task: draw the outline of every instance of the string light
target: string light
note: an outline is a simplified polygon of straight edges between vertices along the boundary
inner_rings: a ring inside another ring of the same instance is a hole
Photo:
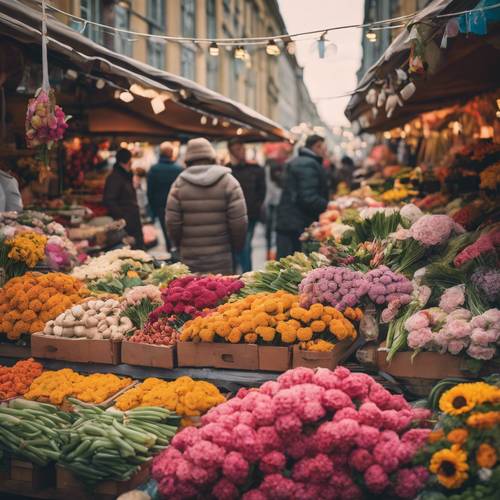
[[[212,124],[213,126],[217,126],[218,124],[218,118],[213,118],[212,120]]]
[[[200,123],[203,125],[206,125],[208,121],[208,120],[207,116],[203,115],[202,115],[200,119]]]
[[[321,36],[319,40],[318,41],[318,48],[319,58],[323,59],[325,57],[326,47],[326,36],[327,32],[325,31]]]
[[[235,59],[243,60],[243,61],[247,59],[248,55],[247,51],[241,46],[239,46],[235,48],[234,55]]]
[[[124,91],[119,94],[119,99],[126,103],[129,103],[133,101],[134,100],[134,96],[128,91]]]
[[[105,86],[106,84],[104,80],[100,78],[96,80],[96,87],[98,90],[102,90]]]
[[[366,34],[366,37],[369,42],[374,43],[377,41],[377,34],[371,29],[369,29]]]
[[[115,90],[114,93],[114,97],[115,99],[119,99],[120,97],[121,91],[119,90]]]
[[[155,114],[159,114],[166,110],[166,106],[165,108],[164,98],[161,96],[157,96],[150,101],[152,109]]]
[[[279,56],[281,51],[280,50],[280,49],[274,40],[270,40],[266,46],[266,53],[271,56]]]
[[[293,55],[296,53],[296,46],[295,42],[290,40],[285,43],[285,47],[288,54]]]
[[[212,42],[209,47],[209,55],[212,56],[216,57],[219,56],[220,51],[218,46],[216,42]]]
[[[242,129],[241,127],[237,129],[236,132],[237,135],[242,135],[243,133],[243,127]]]

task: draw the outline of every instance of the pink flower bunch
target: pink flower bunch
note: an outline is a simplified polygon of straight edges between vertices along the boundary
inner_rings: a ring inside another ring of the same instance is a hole
[[[68,238],[54,235],[48,238],[45,248],[46,261],[51,270],[58,271],[71,270],[77,259],[77,251],[75,246]]]
[[[141,303],[142,300],[145,299],[153,303],[162,303],[162,295],[158,287],[154,285],[143,285],[130,288],[124,295],[124,301],[122,304],[123,308],[130,306],[135,306]]]
[[[461,306],[465,303],[465,285],[460,285],[454,286],[445,290],[441,296],[439,304],[439,307],[447,313],[449,313]]]
[[[26,128],[26,138],[28,147],[32,148],[40,146],[46,146],[50,149],[53,143],[62,139],[67,128],[67,119],[61,107],[55,104],[55,100],[52,89],[48,93],[41,88],[37,93],[34,98],[30,99],[28,105],[25,124]]]
[[[397,300],[401,306],[407,304],[411,301],[411,295],[413,291],[413,286],[410,280],[400,273],[395,273],[386,266],[381,266],[366,273],[365,278],[369,282],[368,295],[371,301],[378,305],[388,304]]]
[[[500,228],[496,228],[486,234],[481,235],[476,241],[461,251],[454,259],[454,264],[456,267],[460,267],[471,260],[477,258],[486,253],[495,252],[498,247],[500,247]]]
[[[309,272],[299,285],[299,291],[301,298],[301,305],[308,308],[315,303],[320,303],[330,305],[342,311],[347,307],[354,307],[358,305],[363,297],[368,291],[369,284],[362,273],[352,270],[346,267],[335,267],[322,267]]]
[[[244,285],[243,281],[235,278],[219,276],[200,276],[190,275],[175,279],[169,283],[168,287],[162,291],[163,305],[154,311],[154,314],[163,313],[169,315],[174,314],[179,315],[184,314],[190,316],[196,316],[202,314],[204,309],[210,308],[214,308],[219,305],[232,294],[238,292]]]
[[[406,321],[404,326],[408,333],[407,342],[409,347],[413,349],[436,350],[442,353],[448,352],[454,355],[466,352],[469,356],[475,359],[485,360],[492,359],[496,354],[497,350],[496,346],[500,338],[500,311],[496,309],[491,309],[480,315],[473,317],[469,310],[462,308],[457,308],[448,312],[440,308],[423,309],[414,314]]]
[[[419,218],[410,228],[410,236],[425,246],[433,246],[443,244],[452,236],[454,232],[459,234],[464,232],[464,229],[459,224],[455,223],[453,219],[446,215],[432,215],[428,214]]]
[[[342,366],[335,370],[321,369],[313,370],[301,367],[285,372],[277,380],[264,383],[260,388],[240,391],[236,397],[212,409],[202,417],[202,426],[186,428],[176,435],[168,448],[153,461],[152,474],[158,483],[160,493],[166,498],[215,498],[220,500],[242,498],[246,500],[329,498],[342,500],[366,498],[375,495],[394,498],[414,498],[423,487],[427,479],[425,469],[411,465],[413,458],[426,442],[430,429],[418,427],[431,413],[424,409],[412,409],[402,396],[393,395],[365,373],[352,373]]]

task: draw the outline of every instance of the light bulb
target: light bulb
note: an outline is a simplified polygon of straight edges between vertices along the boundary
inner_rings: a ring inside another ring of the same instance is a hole
[[[377,34],[371,29],[366,33],[366,37],[369,42],[373,43],[377,41]]]
[[[155,114],[158,114],[166,110],[164,100],[161,96],[157,96],[150,101],[152,109]]]
[[[296,45],[294,41],[288,41],[287,43],[286,41],[285,47],[289,55],[294,55],[296,51]]]
[[[267,45],[266,48],[266,53],[271,56],[279,56],[281,51],[277,44],[276,44],[274,40],[270,40]]]
[[[234,55],[235,58],[241,60],[245,60],[247,57],[247,53],[245,49],[241,46],[239,46],[235,48]]]
[[[105,87],[105,83],[106,84],[104,80],[99,78],[96,82],[96,88],[100,90],[101,90]]]
[[[212,42],[209,47],[209,52],[210,56],[214,56],[215,57],[219,56],[219,48],[216,42]]]
[[[243,133],[243,128],[239,128],[236,130],[236,134],[238,135],[242,135]]]
[[[124,102],[129,103],[133,101],[134,100],[134,96],[128,91],[124,91],[120,93],[119,98]]]
[[[218,122],[218,118],[213,118],[212,120],[212,124],[213,126],[217,126]]]
[[[206,125],[208,121],[208,118],[204,115],[202,115],[200,119],[200,123],[203,125]]]

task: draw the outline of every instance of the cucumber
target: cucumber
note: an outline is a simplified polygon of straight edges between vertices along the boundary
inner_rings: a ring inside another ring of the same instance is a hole
[[[44,411],[50,413],[57,413],[59,409],[55,406],[50,404],[37,402],[35,401],[29,400],[22,398],[18,398],[13,400],[9,403],[9,408],[20,409],[26,409],[39,410]]]

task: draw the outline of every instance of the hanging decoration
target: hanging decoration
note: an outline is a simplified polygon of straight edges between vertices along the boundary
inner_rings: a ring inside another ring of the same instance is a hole
[[[61,107],[56,104],[54,91],[50,86],[48,72],[47,43],[47,18],[45,9],[46,5],[46,1],[42,0],[42,68],[43,78],[41,88],[36,91],[34,98],[30,99],[27,108],[25,127],[26,127],[26,140],[28,148],[39,148],[41,159],[44,165],[48,167],[49,163],[49,152],[55,143],[63,138],[65,131],[68,127],[67,122],[70,117],[65,115]]]
[[[424,54],[425,48],[421,35],[418,29],[417,25],[413,25],[410,32],[411,47],[410,51],[409,64],[409,72],[414,74],[421,75],[425,74],[426,71],[425,56]]]

